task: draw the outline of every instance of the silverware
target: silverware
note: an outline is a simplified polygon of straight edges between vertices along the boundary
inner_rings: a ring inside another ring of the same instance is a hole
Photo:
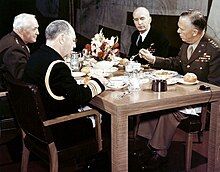
[[[147,49],[150,53],[154,53],[155,51],[155,49],[153,49],[154,43],[151,43],[148,49],[147,47]],[[139,55],[139,53],[137,53],[137,54],[130,57],[130,60],[133,61],[135,57]]]
[[[130,57],[130,60],[133,61],[135,57],[139,55],[139,53]]]
[[[130,91],[125,91],[125,93],[124,91],[122,95],[120,95],[120,98],[122,98],[131,93]]]

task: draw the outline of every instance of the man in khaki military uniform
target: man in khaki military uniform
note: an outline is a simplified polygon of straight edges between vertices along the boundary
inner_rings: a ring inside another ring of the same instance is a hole
[[[166,58],[158,57],[153,56],[148,50],[142,49],[139,51],[140,57],[146,60],[154,67],[165,69],[178,71],[180,74],[184,75],[188,72],[195,73],[200,81],[208,82],[216,85],[220,85],[220,49],[216,43],[205,35],[205,31],[207,24],[204,16],[199,11],[195,10],[189,10],[191,11],[184,12],[180,15],[178,23],[178,32],[183,42],[180,50],[178,56]],[[159,167],[164,161],[169,147],[177,127],[182,120],[189,116],[177,110],[169,110],[171,111],[166,110],[157,115],[155,113],[156,118],[152,119],[142,122],[139,126],[138,135],[145,137],[149,139],[148,148],[154,149],[154,153],[149,160],[147,160],[143,167],[147,169],[154,169]]]
[[[14,77],[18,79],[21,79],[25,67],[30,55],[29,49],[26,45],[30,43],[35,43],[38,35],[39,35],[38,27],[39,27],[38,23],[34,15],[30,14],[23,13],[16,16],[15,16],[13,24],[13,31],[10,33],[4,36],[0,41],[0,65],[1,67],[5,67],[12,75]]]

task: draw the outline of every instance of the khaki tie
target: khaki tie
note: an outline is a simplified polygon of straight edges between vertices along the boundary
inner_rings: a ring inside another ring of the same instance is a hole
[[[193,51],[193,46],[191,45],[189,45],[187,51],[187,56],[188,60],[189,60],[194,50]]]

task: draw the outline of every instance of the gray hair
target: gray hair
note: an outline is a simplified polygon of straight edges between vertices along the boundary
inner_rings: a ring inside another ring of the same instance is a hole
[[[47,27],[45,31],[45,36],[47,40],[52,40],[56,38],[56,37],[62,33],[65,34],[70,35],[74,33],[74,29],[72,27],[67,21],[63,20],[54,20],[56,21],[51,22]]]
[[[13,29],[19,30],[24,29],[25,29],[31,26],[30,20],[36,20],[36,19],[35,15],[24,13],[22,13],[20,14],[16,16],[15,16],[13,24]]]
[[[200,11],[191,9],[189,10],[184,12],[180,15],[181,17],[188,16],[190,18],[191,22],[195,27],[201,31],[205,30],[207,26],[207,23],[205,17]]]

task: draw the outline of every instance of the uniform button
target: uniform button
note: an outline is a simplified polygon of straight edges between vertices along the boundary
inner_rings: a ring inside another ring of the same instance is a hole
[[[201,51],[202,50],[197,51],[200,53]]]
[[[201,71],[203,68],[204,67],[200,67]]]
[[[190,65],[187,65],[187,68],[190,68]]]

